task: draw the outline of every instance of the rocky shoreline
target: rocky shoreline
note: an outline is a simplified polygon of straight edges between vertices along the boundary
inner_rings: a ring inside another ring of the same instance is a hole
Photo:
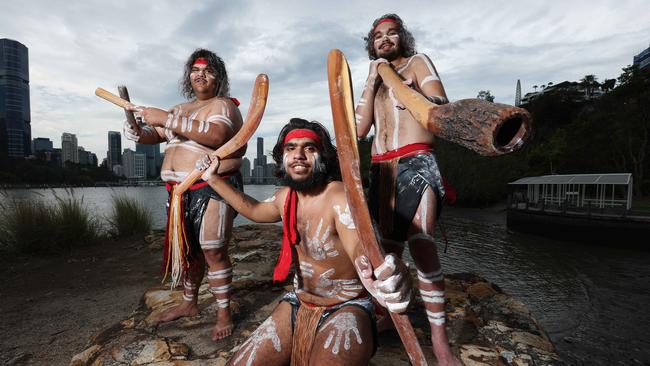
[[[199,298],[200,315],[157,325],[150,321],[156,314],[178,304],[183,293],[163,287],[152,288],[144,294],[139,307],[124,320],[106,328],[93,336],[85,349],[72,358],[70,365],[157,365],[223,365],[258,325],[272,312],[283,293],[292,286],[288,283],[274,286],[270,280],[281,236],[281,227],[274,225],[248,225],[234,228],[230,254],[234,265],[233,296],[231,303],[235,324],[234,335],[218,342],[211,341],[210,332],[215,320],[216,304],[205,283],[200,287]],[[447,288],[447,329],[453,349],[466,365],[563,365],[547,335],[522,303],[502,292],[499,287],[473,274],[447,274],[445,279]],[[389,331],[381,334],[379,339],[380,346],[370,365],[409,365],[408,360],[397,334]],[[431,366],[436,364],[431,348],[428,323],[418,296],[410,315],[416,334]],[[148,238],[151,248],[159,248],[162,240],[159,235]]]

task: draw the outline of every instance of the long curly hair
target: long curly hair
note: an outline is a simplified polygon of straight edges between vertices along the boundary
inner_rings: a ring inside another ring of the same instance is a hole
[[[191,84],[190,74],[193,66],[197,58],[205,58],[208,62],[209,67],[214,71],[217,85],[216,96],[223,97],[229,97],[229,82],[225,64],[222,59],[213,52],[205,49],[196,49],[189,57],[185,65],[184,74],[180,82],[180,86],[181,94],[189,100],[196,96]]]
[[[322,161],[325,165],[325,176],[330,181],[340,181],[341,177],[338,157],[336,147],[332,144],[332,140],[326,128],[318,122],[314,121],[310,122],[304,119],[298,118],[292,118],[287,125],[284,126],[280,132],[278,139],[272,151],[272,156],[276,165],[275,176],[282,179],[286,174],[283,168],[284,139],[289,132],[295,129],[309,129],[315,132],[321,138],[321,153]]]
[[[392,19],[398,24],[399,45],[399,49],[402,57],[409,57],[415,55],[417,52],[415,46],[415,41],[412,34],[405,26],[402,20],[398,15],[391,13],[382,16],[374,20],[371,28],[364,39],[366,43],[365,47],[367,51],[370,60],[374,60],[378,58],[374,48],[374,32],[377,25],[382,19]]]

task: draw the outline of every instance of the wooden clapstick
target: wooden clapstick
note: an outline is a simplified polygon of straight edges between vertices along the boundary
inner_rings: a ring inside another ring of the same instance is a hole
[[[112,103],[122,108],[127,108],[128,106],[132,106],[133,104],[128,101],[123,99],[116,95],[102,88],[99,87],[95,89],[95,94],[99,97]]]
[[[334,49],[329,53],[327,66],[330,98],[338,152],[341,168],[341,172],[347,198],[354,223],[359,236],[359,244],[375,269],[384,262],[384,252],[377,239],[365,198],[359,168],[360,161],[357,146],[356,124],[353,103],[351,81],[349,69],[346,59],[340,50]],[[407,314],[397,314],[391,312],[390,315],[401,338],[410,360],[413,365],[427,365],[427,363],[409,320]]]
[[[125,115],[128,123],[139,133],[140,131],[140,127],[138,124],[136,120],[133,112],[125,109]],[[130,102],[130,98],[127,87],[123,85],[119,85],[121,86],[118,86],[118,90],[120,97],[128,102]]]
[[[532,131],[531,125],[532,119],[529,113],[524,109],[504,104],[494,103],[479,99],[466,99],[442,105],[437,105],[429,101],[420,93],[404,84],[402,79],[389,64],[382,63],[378,67],[378,72],[382,79],[383,83],[392,89],[395,96],[424,128],[439,137],[458,144],[485,156],[494,156],[512,152],[518,150],[530,136]]]

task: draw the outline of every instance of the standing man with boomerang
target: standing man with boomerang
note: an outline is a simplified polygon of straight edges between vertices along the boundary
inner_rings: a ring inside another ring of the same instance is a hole
[[[406,240],[417,268],[420,292],[430,324],[434,352],[440,365],[461,365],[460,361],[452,354],[445,329],[444,294],[444,280],[433,236],[435,222],[440,212],[445,191],[432,148],[434,135],[419,124],[412,115],[395,97],[391,89],[383,84],[377,70],[379,64],[384,63],[390,64],[404,78],[405,82],[433,103],[444,104],[449,102],[434,65],[426,55],[416,53],[413,36],[405,27],[400,17],[394,14],[387,14],[375,20],[366,38],[366,48],[371,61],[369,74],[356,110],[358,136],[363,137],[367,135],[371,127],[376,128],[372,152],[371,183],[369,198],[369,207],[382,235],[382,243],[387,253],[395,253],[401,257]],[[384,317],[384,322],[389,321],[389,317]]]
[[[368,291],[392,311],[403,312],[410,301],[410,282],[405,264],[391,255],[374,272],[378,280],[372,279],[373,271],[368,259],[363,253],[340,178],[337,153],[325,128],[318,123],[294,118],[281,131],[273,151],[273,157],[278,167],[276,174],[286,186],[261,203],[228,185],[213,173],[220,163],[208,156],[198,163],[205,171],[203,178],[236,210],[254,222],[283,222],[284,231],[280,256],[274,271],[274,281],[285,281],[291,265],[295,261],[294,289],[286,294],[273,312],[241,346],[227,365],[366,365],[377,347],[374,329],[374,306]]]
[[[237,100],[229,97],[229,83],[224,63],[220,57],[208,50],[198,49],[187,60],[181,85],[184,96],[193,100],[176,106],[167,111],[151,107],[134,106],[126,109],[136,112],[146,124],[139,129],[125,121],[124,132],[127,138],[141,144],[154,144],[167,141],[161,175],[169,191],[193,170],[198,159],[218,148],[235,135],[242,125],[242,119]],[[218,309],[216,324],[212,332],[212,339],[216,341],[231,335],[233,327],[229,306],[232,277],[232,266],[227,251],[235,212],[204,181],[193,185],[183,196],[183,230],[187,236],[190,248],[189,265],[184,274],[183,289],[183,301],[180,305],[160,314],[156,321],[163,322],[170,321],[180,317],[197,315],[199,311],[197,304],[199,287],[203,278],[206,264],[208,268],[208,281],[211,293],[215,296]],[[243,181],[239,169],[246,147],[244,146],[232,158],[223,160],[218,171],[218,178],[236,190],[243,191]],[[168,256],[169,237],[167,237],[164,256]]]

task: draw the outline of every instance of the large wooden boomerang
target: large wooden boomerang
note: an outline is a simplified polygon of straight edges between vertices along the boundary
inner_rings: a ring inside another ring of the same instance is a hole
[[[375,269],[384,262],[384,253],[377,239],[364,196],[359,166],[359,155],[357,147],[356,122],[354,115],[352,89],[349,69],[346,59],[340,50],[335,49],[329,52],[328,61],[328,75],[330,99],[338,152],[345,191],[352,215],[359,237],[359,243]],[[409,320],[407,314],[398,314],[389,312],[401,338],[410,360],[413,365],[427,365],[427,363]]]

